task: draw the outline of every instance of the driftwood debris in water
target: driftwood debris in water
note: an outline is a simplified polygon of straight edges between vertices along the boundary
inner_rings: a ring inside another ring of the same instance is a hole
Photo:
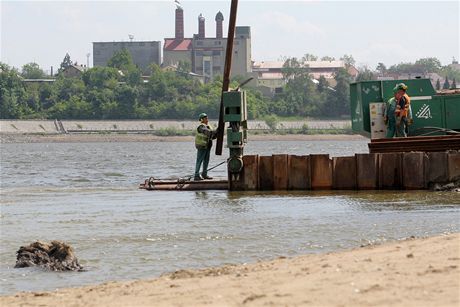
[[[83,267],[79,263],[71,246],[61,241],[51,241],[51,243],[37,241],[27,246],[21,246],[17,252],[17,259],[15,268],[20,268],[38,266],[53,271],[82,271]]]

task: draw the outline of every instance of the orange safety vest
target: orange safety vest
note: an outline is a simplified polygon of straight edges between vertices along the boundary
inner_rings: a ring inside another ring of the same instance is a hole
[[[407,117],[409,113],[410,103],[410,98],[407,94],[406,92],[403,96],[405,98],[406,102],[404,109],[401,114],[401,117]]]

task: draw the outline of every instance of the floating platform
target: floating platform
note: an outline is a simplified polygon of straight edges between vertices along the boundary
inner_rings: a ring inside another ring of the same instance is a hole
[[[174,191],[181,190],[185,191],[188,190],[192,191],[197,190],[228,190],[228,180],[225,178],[217,178],[210,180],[205,180],[197,181],[181,179],[171,180],[159,180],[152,177],[145,180],[145,182],[140,184],[139,188],[147,190],[169,190]]]

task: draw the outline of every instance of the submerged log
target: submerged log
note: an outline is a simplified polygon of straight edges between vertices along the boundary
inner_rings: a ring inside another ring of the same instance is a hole
[[[17,252],[17,259],[15,268],[31,267],[38,266],[51,271],[80,271],[84,269],[79,263],[75,255],[72,247],[63,242],[57,241],[53,241],[49,243],[37,241],[27,246],[21,246]]]

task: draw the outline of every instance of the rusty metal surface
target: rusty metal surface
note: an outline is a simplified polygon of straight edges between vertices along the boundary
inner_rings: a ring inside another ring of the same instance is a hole
[[[454,135],[450,136],[441,136],[419,137],[396,138],[390,139],[380,139],[372,140],[368,145],[370,153],[378,153],[401,152],[411,152],[415,151],[430,152],[440,152],[450,150],[460,150],[460,135]]]

